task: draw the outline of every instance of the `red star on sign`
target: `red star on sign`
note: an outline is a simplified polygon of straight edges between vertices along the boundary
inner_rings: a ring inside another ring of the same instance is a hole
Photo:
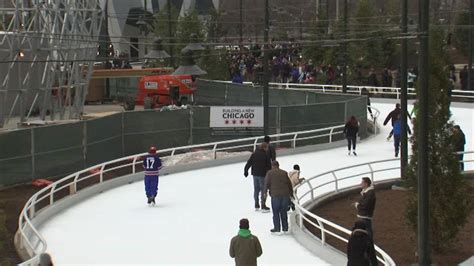
[[[244,120],[240,120],[240,124],[244,124]]]
[[[225,120],[225,124],[229,124],[229,120]]]
[[[251,124],[252,121],[251,120],[247,120],[247,124]]]
[[[235,120],[233,120],[232,123],[235,124],[238,122]]]

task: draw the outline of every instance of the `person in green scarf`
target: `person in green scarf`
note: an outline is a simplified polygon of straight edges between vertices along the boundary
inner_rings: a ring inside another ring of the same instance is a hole
[[[230,247],[229,251],[230,257],[235,258],[235,266],[257,266],[257,258],[262,255],[262,248],[260,244],[259,240],[256,236],[252,235],[249,229],[249,223],[248,219],[244,218],[240,220],[239,225],[240,230],[239,230],[238,234],[231,239]]]

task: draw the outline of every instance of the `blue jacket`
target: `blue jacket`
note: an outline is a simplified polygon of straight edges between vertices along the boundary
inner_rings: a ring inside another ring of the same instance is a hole
[[[401,122],[400,120],[396,120],[393,125],[393,134],[396,135],[401,135]]]
[[[159,175],[159,171],[162,167],[162,163],[161,160],[158,155],[149,154],[145,156],[143,162],[144,172],[146,176],[157,176]]]

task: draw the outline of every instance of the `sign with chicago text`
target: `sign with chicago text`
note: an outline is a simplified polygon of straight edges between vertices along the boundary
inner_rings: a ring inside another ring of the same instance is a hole
[[[210,108],[210,127],[213,128],[263,128],[263,107],[236,106],[215,106]]]

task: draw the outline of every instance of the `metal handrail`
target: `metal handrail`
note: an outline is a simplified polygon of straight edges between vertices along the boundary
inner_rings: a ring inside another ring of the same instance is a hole
[[[298,226],[303,227],[303,220],[316,228],[320,230],[322,244],[326,245],[326,234],[330,235],[341,241],[347,243],[348,239],[327,229],[329,226],[338,232],[348,236],[351,236],[351,231],[335,223],[321,217],[313,213],[304,207],[309,203],[328,193],[328,190],[318,195],[315,190],[334,184],[334,192],[338,193],[341,188],[339,182],[367,175],[370,175],[371,180],[375,183],[380,180],[374,176],[377,173],[392,171],[400,169],[400,164],[387,166],[381,168],[373,167],[376,166],[395,162],[399,162],[400,159],[388,159],[348,166],[328,171],[306,179],[294,188],[295,194],[295,209],[298,215]],[[385,265],[395,265],[395,263],[389,255],[375,244],[375,251],[380,255],[376,258]],[[474,154],[474,151],[466,151],[464,152],[459,152],[456,154]],[[366,167],[369,171],[357,171],[356,168]],[[459,162],[474,162],[474,159],[466,159]],[[319,181],[326,176],[331,181]],[[308,187],[308,190],[302,192],[304,187]],[[338,175],[339,172],[349,173],[345,174]],[[316,223],[311,220],[312,218]]]
[[[287,83],[268,83],[272,88],[281,89],[310,89],[311,91],[330,92],[342,92],[342,85],[311,84]],[[347,92],[349,93],[363,95],[362,89],[366,89],[370,94],[391,95],[395,95],[396,99],[400,99],[401,92],[401,88],[397,87],[381,87],[358,85],[347,85]],[[452,90],[451,97],[456,97],[470,99],[474,99],[474,91],[458,90]],[[407,88],[408,92],[408,95],[416,95],[415,88]]]
[[[39,254],[43,253],[47,249],[47,245],[46,241],[33,224],[32,220],[38,213],[41,209],[55,204],[59,200],[55,198],[55,192],[69,188],[69,193],[66,197],[76,194],[78,191],[77,184],[82,181],[96,177],[100,177],[98,183],[103,183],[104,181],[103,177],[105,173],[118,169],[131,167],[131,173],[137,173],[137,165],[142,162],[138,159],[148,153],[139,153],[92,166],[67,176],[41,189],[29,198],[21,212],[19,218],[18,234],[21,248],[25,249],[31,259],[23,263],[23,265],[30,265],[37,261]],[[254,151],[259,140],[263,140],[263,136],[253,137],[209,143],[192,145],[165,149],[157,151],[158,154],[166,155],[170,158],[176,156],[178,152],[189,154],[203,151],[191,151],[194,149],[205,149],[213,154],[212,159],[217,159],[217,151],[233,151],[247,147]],[[297,148],[297,140],[301,140],[311,138],[329,137],[327,142],[331,143],[334,135],[341,134],[344,125],[337,125],[339,126],[328,127],[320,129],[270,135],[270,136],[279,140],[275,142],[282,143],[288,142],[292,148]],[[46,206],[38,207],[38,203],[47,200]],[[236,145],[221,147],[222,145],[236,144]],[[91,186],[98,184],[97,183],[86,185]],[[290,137],[286,139],[280,139],[283,137]],[[243,142],[248,144],[241,144]]]

